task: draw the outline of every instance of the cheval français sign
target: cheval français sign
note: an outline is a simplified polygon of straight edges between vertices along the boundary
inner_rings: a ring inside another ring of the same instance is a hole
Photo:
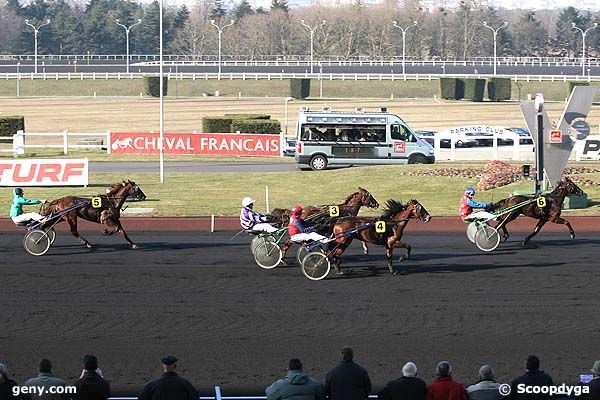
[[[13,160],[0,162],[0,186],[88,186],[88,159],[35,159],[33,160]]]
[[[282,150],[281,135],[244,134],[190,134],[164,133],[164,154],[210,154],[252,156],[280,156]],[[159,133],[129,133],[111,132],[111,140],[110,147],[112,153],[129,154],[159,154]]]

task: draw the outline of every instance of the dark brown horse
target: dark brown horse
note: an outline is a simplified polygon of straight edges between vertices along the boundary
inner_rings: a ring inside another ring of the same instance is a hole
[[[349,217],[339,218],[334,225],[333,232],[337,238],[331,251],[334,267],[337,273],[341,273],[341,266],[340,257],[354,238],[369,243],[385,246],[388,270],[393,274],[398,273],[394,270],[392,261],[394,248],[406,248],[407,254],[400,257],[399,262],[410,258],[411,246],[405,242],[401,241],[404,230],[410,219],[417,219],[428,223],[431,217],[425,208],[416,200],[411,200],[405,205],[395,200],[387,200],[384,212],[381,217]],[[376,227],[383,222],[384,231],[380,233]],[[348,235],[347,233],[355,231]]]
[[[339,217],[352,216],[356,216],[362,206],[374,209],[378,208],[379,204],[369,191],[359,186],[358,191],[348,196],[343,203],[337,205],[339,209]],[[338,217],[333,218],[329,216],[329,209],[330,205],[322,205],[318,206],[308,206],[304,208],[301,218],[313,217],[316,222],[327,222],[331,227]],[[281,219],[283,225],[287,225],[289,221],[291,213],[291,209],[274,209],[271,215]],[[289,248],[294,244],[290,239],[283,245],[283,254],[284,258]],[[368,254],[368,246],[363,242],[363,253]]]
[[[536,198],[541,196],[532,196],[518,195],[499,201],[492,206],[492,210],[504,209],[526,202],[523,206],[516,209],[498,218],[499,222],[496,228],[502,230],[504,240],[508,239],[509,233],[506,227],[509,223],[517,218],[520,214],[539,220],[533,232],[524,239],[521,245],[525,246],[533,236],[535,236],[548,221],[558,224],[563,224],[567,226],[569,230],[571,238],[575,239],[575,233],[570,223],[561,217],[562,206],[565,198],[568,194],[579,195],[585,194],[570,178],[566,177],[560,181],[551,193],[542,196],[545,200],[545,206],[539,207]]]
[[[129,181],[124,181],[121,183],[109,186],[105,194],[94,196],[100,199],[99,204],[95,208],[92,199],[72,196],[67,196],[53,201],[47,206],[43,212],[44,216],[52,213],[56,213],[78,204],[82,206],[69,211],[62,216],[62,220],[66,220],[69,224],[72,235],[82,242],[86,247],[91,248],[91,243],[79,235],[77,228],[77,217],[90,221],[106,225],[108,229],[104,229],[104,235],[110,235],[117,233],[121,234],[133,249],[137,249],[139,246],[132,242],[124,230],[120,222],[120,214],[122,206],[128,198],[135,198],[141,200],[145,200],[146,196],[135,182]]]

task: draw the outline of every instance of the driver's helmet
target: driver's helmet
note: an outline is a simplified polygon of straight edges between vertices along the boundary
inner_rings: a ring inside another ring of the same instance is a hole
[[[255,200],[249,197],[244,197],[242,200],[242,205],[243,207],[247,207],[255,203]]]
[[[24,193],[22,188],[20,187],[16,187],[14,190],[14,194],[18,196],[23,196],[23,192]]]
[[[302,214],[303,209],[301,205],[295,205],[291,210],[292,214],[291,214],[292,216],[297,218],[298,217]]]
[[[474,188],[470,187],[468,187],[467,189],[466,187],[464,194],[467,195],[475,195],[476,192]]]

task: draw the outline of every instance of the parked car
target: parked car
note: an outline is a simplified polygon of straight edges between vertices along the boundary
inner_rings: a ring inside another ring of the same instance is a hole
[[[284,156],[287,156],[294,157],[296,152],[296,139],[286,139],[286,145],[283,152]]]
[[[457,137],[455,144],[456,147],[472,147],[477,145],[477,142],[475,140],[467,138],[463,133]],[[415,131],[415,135],[424,140],[433,146],[434,146],[434,138],[437,132],[425,130]],[[451,148],[451,139],[440,139],[440,147],[445,148]]]
[[[533,141],[531,137],[530,133],[527,129],[518,127],[511,127],[507,129],[518,134],[520,137],[519,143],[522,144],[533,144]]]

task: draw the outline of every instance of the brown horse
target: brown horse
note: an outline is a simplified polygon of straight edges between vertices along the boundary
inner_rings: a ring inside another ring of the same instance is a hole
[[[525,246],[533,236],[535,236],[548,221],[558,224],[563,224],[567,226],[569,230],[571,239],[575,239],[575,233],[570,223],[561,217],[561,210],[565,197],[569,194],[577,195],[579,196],[585,194],[570,178],[566,177],[560,181],[551,193],[542,196],[545,200],[545,206],[540,208],[535,200],[537,197],[532,196],[518,195],[499,201],[492,206],[492,210],[508,208],[523,202],[528,202],[528,203],[498,218],[499,222],[496,227],[497,230],[502,229],[503,235],[503,240],[507,241],[509,233],[506,227],[509,223],[517,218],[520,214],[539,220],[533,232],[524,239],[521,245]]]
[[[411,200],[405,205],[395,200],[387,200],[383,215],[379,218],[369,217],[351,217],[339,218],[334,225],[333,232],[336,238],[335,245],[331,251],[334,267],[337,273],[341,273],[341,266],[340,257],[354,238],[369,243],[385,246],[388,270],[393,274],[397,274],[393,267],[392,261],[394,248],[406,248],[407,254],[400,257],[399,261],[410,259],[411,245],[401,241],[404,230],[410,219],[417,219],[428,223],[431,217],[425,208],[416,200]],[[381,220],[384,224],[385,230],[380,234],[377,230],[377,224]]]
[[[348,196],[343,203],[337,205],[339,209],[339,217],[352,216],[356,216],[362,206],[374,209],[378,208],[379,204],[369,191],[359,186],[358,191]],[[307,206],[303,211],[301,218],[313,217],[317,221],[327,220],[328,223],[332,225],[338,217],[333,218],[329,217],[329,205],[321,205],[319,206]],[[281,219],[283,225],[288,224],[291,214],[291,209],[274,209],[271,215]],[[283,258],[286,254],[293,243],[290,239],[283,245]],[[363,250],[364,254],[368,254],[368,246],[363,242]]]
[[[146,196],[135,182],[129,181],[123,181],[122,183],[109,186],[105,194],[101,194],[95,197],[100,198],[100,203],[98,207],[94,207],[92,199],[72,196],[68,196],[52,201],[46,208],[42,214],[47,215],[54,213],[59,213],[60,211],[79,204],[81,207],[76,208],[68,212],[62,216],[62,220],[66,220],[69,224],[72,235],[82,242],[88,248],[92,248],[91,243],[79,235],[77,228],[77,217],[90,221],[105,225],[109,228],[103,231],[105,235],[111,235],[117,233],[121,234],[133,249],[139,248],[138,244],[133,243],[124,230],[120,222],[120,214],[122,206],[129,197],[144,200]]]

